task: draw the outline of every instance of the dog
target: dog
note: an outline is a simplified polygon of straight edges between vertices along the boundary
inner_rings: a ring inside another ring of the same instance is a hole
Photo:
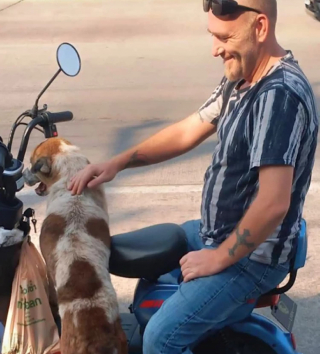
[[[58,138],[49,138],[35,148],[31,156],[31,169],[24,170],[24,178],[27,185],[39,184],[35,192],[42,197],[48,195],[46,217],[41,227],[40,240],[40,248],[48,269],[48,275],[54,285],[62,325],[61,336],[61,354],[127,354],[127,340],[121,326],[117,298],[108,270],[110,251],[110,235],[108,223],[108,213],[105,195],[102,186],[91,190],[86,188],[81,196],[72,196],[67,187],[71,177],[90,163],[87,158],[80,153],[80,149],[64,139]]]

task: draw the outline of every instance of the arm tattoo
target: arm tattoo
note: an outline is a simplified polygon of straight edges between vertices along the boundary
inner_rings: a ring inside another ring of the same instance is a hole
[[[251,236],[250,232],[248,229],[244,229],[243,233],[241,235],[238,226],[235,231],[237,238],[237,240],[234,246],[230,249],[229,250],[229,255],[231,256],[235,256],[235,252],[238,248],[241,245],[245,246],[249,249],[253,248],[255,247],[255,243],[252,242],[252,243],[246,241],[246,238]]]
[[[129,160],[125,167],[125,168],[138,167],[149,165],[148,159],[147,159],[146,155],[140,154],[139,155],[138,151],[135,151]]]

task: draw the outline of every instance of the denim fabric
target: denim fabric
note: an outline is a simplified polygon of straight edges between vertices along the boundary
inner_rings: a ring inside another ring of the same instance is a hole
[[[245,257],[236,264],[215,275],[196,279],[186,283],[182,282],[177,292],[167,300],[151,319],[146,328],[143,340],[143,354],[191,354],[191,346],[207,332],[218,330],[226,326],[244,319],[251,314],[255,306],[255,301],[263,294],[276,287],[288,275],[289,264],[273,266],[257,262]],[[189,221],[182,225],[186,232],[190,250],[199,250],[205,247],[209,248],[212,246],[205,246],[199,236],[199,220]]]

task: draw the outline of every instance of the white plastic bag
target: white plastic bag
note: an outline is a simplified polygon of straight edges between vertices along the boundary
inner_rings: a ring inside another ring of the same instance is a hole
[[[35,247],[31,242],[24,241],[21,251],[20,262],[17,268],[12,287],[12,291],[8,315],[3,340],[2,349],[1,354],[59,354],[60,350],[58,330],[53,317],[49,303],[48,296],[48,282],[46,274],[46,266],[41,256]]]

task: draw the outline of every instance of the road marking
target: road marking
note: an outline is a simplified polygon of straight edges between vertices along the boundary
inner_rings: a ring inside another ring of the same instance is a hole
[[[126,194],[162,194],[197,193],[202,192],[203,185],[156,185],[152,186],[130,186],[108,187],[104,188],[107,195]],[[33,188],[27,187],[17,194],[18,198],[19,196],[28,197],[37,196]]]
[[[155,194],[180,193],[201,192],[203,185],[160,185],[158,186],[134,186],[112,187],[106,187],[104,191],[108,194]]]
[[[128,194],[170,194],[193,193],[197,193],[202,192],[203,185],[152,185],[150,186],[126,186],[104,187],[105,191],[107,195]],[[27,196],[36,196],[34,189],[27,187],[17,194],[18,197]],[[316,181],[311,183],[308,193],[307,198],[310,193],[320,192],[320,182]]]

